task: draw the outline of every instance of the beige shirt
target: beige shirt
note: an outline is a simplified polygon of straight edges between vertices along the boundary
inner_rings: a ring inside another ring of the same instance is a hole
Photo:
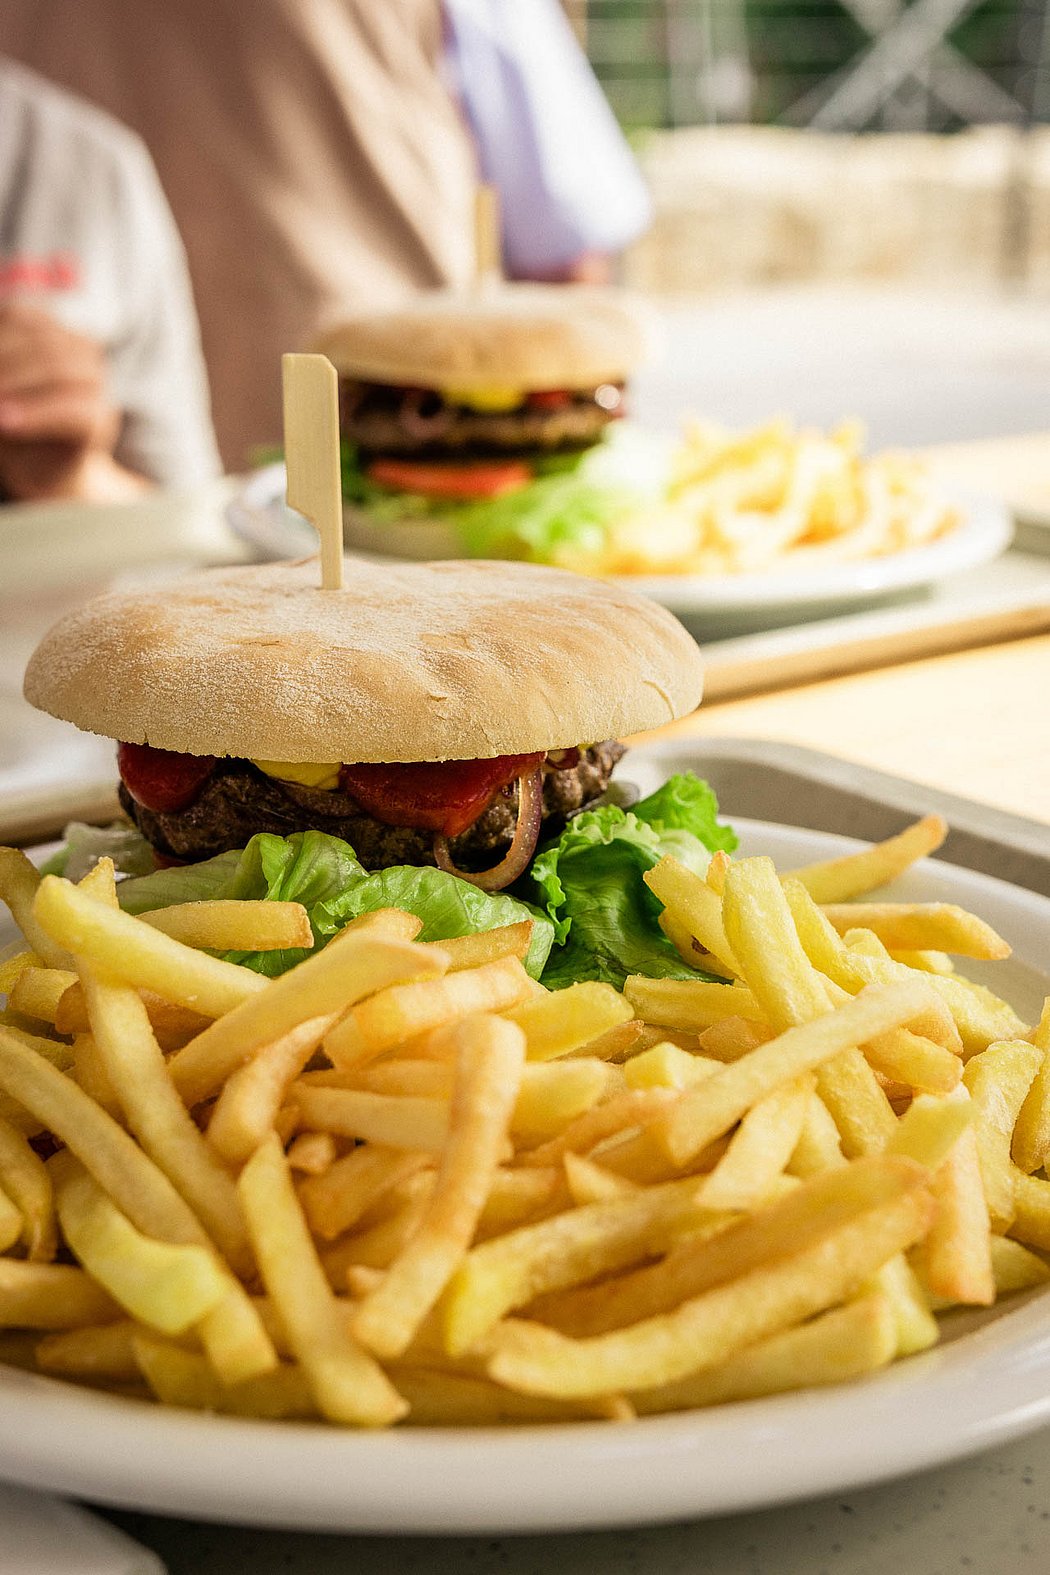
[[[441,21],[436,0],[165,0],[1,0],[0,49],[101,104],[140,133],[153,155],[188,253],[212,389],[213,413],[227,467],[243,466],[251,445],[280,439],[280,352],[305,346],[319,324],[349,305],[395,296],[411,288],[465,282],[472,269],[472,203],[476,177],[470,140],[441,74]]]
[[[0,304],[15,300],[36,306],[66,326],[95,340],[104,348],[109,397],[124,415],[115,455],[120,464],[173,488],[193,488],[214,476],[220,467],[208,414],[207,386],[184,253],[150,158],[140,139],[107,115],[13,63],[0,59]]]

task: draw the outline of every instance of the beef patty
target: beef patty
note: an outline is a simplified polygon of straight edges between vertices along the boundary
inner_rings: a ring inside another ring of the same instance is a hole
[[[177,811],[154,812],[137,803],[121,782],[119,792],[123,809],[147,839],[163,856],[193,863],[245,845],[254,833],[267,832],[285,836],[297,831],[316,829],[347,840],[367,870],[400,864],[433,865],[432,832],[386,825],[363,812],[349,794],[307,787],[269,777],[247,760],[221,760],[192,805]],[[568,816],[603,793],[625,746],[611,740],[580,751],[579,763],[569,769],[544,771],[543,820],[556,830]],[[451,856],[462,869],[485,868],[497,862],[512,840],[517,814],[517,784],[501,791],[469,830],[450,841]]]
[[[345,437],[358,446],[365,458],[386,455],[420,458],[519,454],[528,450],[547,452],[568,448],[584,448],[598,441],[607,426],[623,413],[622,396],[613,384],[602,389],[603,404],[592,391],[573,393],[567,402],[551,409],[524,405],[511,411],[485,412],[447,402],[436,392],[348,382],[344,378],[341,389],[341,428]]]

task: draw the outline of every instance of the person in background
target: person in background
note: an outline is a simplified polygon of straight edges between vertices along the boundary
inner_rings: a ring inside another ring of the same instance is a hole
[[[553,0],[459,0],[446,11],[430,0],[166,0],[163,6],[128,4],[128,0],[2,0],[0,48],[103,106],[138,131],[151,151],[186,246],[200,318],[220,446],[228,468],[243,469],[255,445],[272,442],[281,430],[280,352],[308,345],[321,323],[360,303],[381,303],[420,288],[467,286],[474,274],[473,204],[479,177],[500,186],[508,269],[514,276],[570,279],[603,273],[601,258],[644,228],[647,210],[637,171],[581,51]],[[558,102],[556,128],[545,123]]]
[[[15,63],[0,57],[0,497],[9,501],[64,499],[104,502],[131,499],[154,484],[183,488],[200,484],[218,473],[218,457],[208,415],[207,387],[186,267],[178,235],[147,152],[135,134]]]

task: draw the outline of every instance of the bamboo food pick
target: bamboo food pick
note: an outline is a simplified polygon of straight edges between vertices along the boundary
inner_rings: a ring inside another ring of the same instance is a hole
[[[321,544],[321,589],[341,590],[343,582],[343,534],[338,411],[338,382],[335,368],[325,356],[317,354],[287,353],[282,356],[284,442],[287,474],[286,494],[288,506],[305,516],[318,532]]]
[[[475,246],[475,274],[474,287],[479,293],[498,285],[502,279],[499,197],[497,189],[494,185],[482,183],[477,187],[475,195],[474,218]]]

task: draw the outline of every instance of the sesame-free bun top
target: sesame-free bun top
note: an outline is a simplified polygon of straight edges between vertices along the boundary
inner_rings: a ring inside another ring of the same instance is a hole
[[[626,379],[646,353],[649,330],[644,309],[628,295],[616,291],[578,286],[506,284],[475,293],[436,291],[420,293],[391,308],[351,312],[321,335],[311,349],[328,356],[341,374],[359,380],[405,386],[471,391],[497,387],[530,391],[566,388],[580,390]]]
[[[152,591],[104,594],[59,621],[44,638],[27,666],[24,694],[34,705],[89,732],[178,752],[296,762],[394,762],[477,758],[569,747],[653,727],[692,710],[702,697],[702,666],[696,645],[672,615],[655,603],[615,585],[540,566],[480,560],[378,565],[348,558],[342,591],[320,590],[317,559],[304,562],[220,570],[194,575]]]

